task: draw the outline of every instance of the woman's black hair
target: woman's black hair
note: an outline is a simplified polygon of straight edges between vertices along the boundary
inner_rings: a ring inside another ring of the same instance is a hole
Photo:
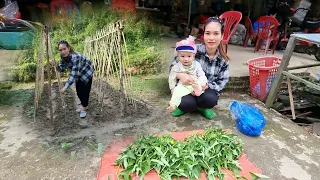
[[[224,21],[218,17],[209,17],[206,21],[204,28],[204,32],[206,27],[209,23],[215,22],[219,23],[221,26],[221,33],[223,36],[224,30]],[[230,60],[230,59],[223,49],[222,45],[221,41],[218,47],[219,52],[220,54],[224,59],[225,60],[227,61]]]
[[[70,44],[65,40],[60,40],[58,43],[58,48],[59,46],[59,45],[63,44],[66,45],[67,48],[69,48],[71,53],[75,53],[75,52]]]
[[[224,29],[224,21],[218,17],[209,17],[206,21],[204,28],[205,27],[210,23],[213,22],[218,22],[221,26],[221,32],[223,35]]]

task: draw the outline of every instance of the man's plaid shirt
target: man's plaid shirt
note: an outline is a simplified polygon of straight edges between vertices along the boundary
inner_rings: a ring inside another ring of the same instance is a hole
[[[213,60],[210,60],[208,54],[206,53],[206,49],[204,44],[197,44],[197,52],[195,56],[195,60],[199,62],[208,80],[208,84],[209,88],[215,90],[219,92],[223,89],[229,80],[229,63],[225,60],[223,59],[218,50]],[[176,56],[170,67],[170,69],[178,62],[178,58]]]
[[[67,82],[66,81],[65,88],[66,88],[70,87],[73,83],[79,80],[85,83],[88,83],[91,78],[93,77],[94,69],[90,60],[89,61],[86,57],[79,53],[75,52],[76,53],[71,53],[69,59],[69,61],[66,65],[61,59],[59,65],[57,66],[57,70],[60,72],[64,72],[68,69],[67,68],[71,70],[70,75]]]

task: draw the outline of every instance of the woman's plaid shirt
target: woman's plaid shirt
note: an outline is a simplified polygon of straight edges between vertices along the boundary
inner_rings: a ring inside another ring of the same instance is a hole
[[[91,78],[93,77],[94,69],[90,60],[89,60],[84,56],[82,54],[75,52],[77,53],[73,53],[69,56],[71,56],[69,61],[66,65],[61,59],[59,65],[57,66],[57,70],[60,72],[64,72],[68,69],[67,68],[71,70],[68,80],[65,85],[65,89],[66,88],[70,87],[73,83],[79,80],[85,83],[88,83]]]

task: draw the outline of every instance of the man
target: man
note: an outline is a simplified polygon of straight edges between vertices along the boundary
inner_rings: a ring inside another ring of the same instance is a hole
[[[273,7],[269,9],[267,17],[268,16],[270,16],[276,18],[277,14],[277,8],[275,7]],[[253,27],[254,32],[257,33],[258,31],[258,20],[254,22]],[[266,45],[266,42],[268,41],[264,40],[262,44],[261,49],[264,50]],[[260,24],[260,28],[262,28],[263,24]]]

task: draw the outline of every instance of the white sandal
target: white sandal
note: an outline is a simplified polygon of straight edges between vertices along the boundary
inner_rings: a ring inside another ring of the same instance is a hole
[[[85,118],[87,114],[87,112],[82,110],[80,112],[80,118]]]

